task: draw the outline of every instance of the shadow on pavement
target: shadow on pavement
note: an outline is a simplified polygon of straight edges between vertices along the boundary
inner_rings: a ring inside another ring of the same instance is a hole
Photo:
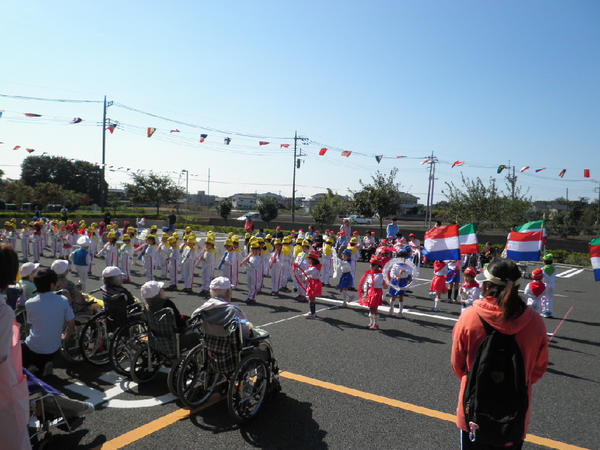
[[[546,370],[547,373],[551,373],[552,374],[580,380],[587,381],[598,384],[600,382],[588,378],[579,376],[562,371],[548,367]],[[549,366],[553,365],[550,361],[548,365]]]
[[[401,339],[416,343],[425,343],[442,344],[446,345],[446,342],[433,339],[423,336],[419,336],[404,332],[400,330],[396,329],[380,329],[381,333],[389,337],[397,339]]]
[[[264,403],[256,417],[247,423],[240,425],[235,424],[228,413],[226,402],[222,402],[191,416],[191,422],[196,426],[214,434],[239,430],[244,440],[253,446],[263,448],[305,448],[324,449],[329,447],[323,440],[327,434],[312,417],[312,404],[308,402],[302,402],[281,393]]]
[[[89,430],[85,429],[78,429],[69,434],[53,431],[52,435],[42,442],[42,446],[33,446],[34,449],[43,447],[45,450],[54,449],[60,450],[69,449],[92,449],[97,448],[107,440],[104,435],[99,435],[92,441],[86,444],[80,444],[81,440],[88,434]]]

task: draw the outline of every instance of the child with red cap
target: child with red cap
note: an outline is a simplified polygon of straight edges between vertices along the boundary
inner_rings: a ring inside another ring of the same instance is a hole
[[[306,271],[306,276],[308,280],[306,291],[306,296],[308,297],[309,311],[305,314],[305,318],[312,319],[316,318],[316,310],[315,299],[322,295],[321,270],[321,265],[319,261],[319,253],[313,249],[308,255],[309,265],[308,269]]]
[[[358,289],[360,298],[358,303],[369,308],[369,329],[375,330],[380,328],[377,323],[378,315],[378,307],[383,304],[382,299],[385,282],[382,270],[383,266],[381,258],[373,256],[370,260],[371,269],[365,271],[359,283]]]
[[[527,305],[531,307],[536,313],[541,314],[542,312],[542,303],[546,293],[546,285],[543,281],[543,273],[542,269],[538,268],[533,270],[531,274],[533,281],[529,283],[526,287],[524,291],[524,295],[527,299],[526,301]]]
[[[443,261],[434,261],[434,276],[431,282],[430,287],[430,292],[435,294],[433,312],[439,312],[439,307],[438,307],[440,299],[442,293],[447,293],[446,281],[446,277],[448,273],[448,268],[447,264]]]
[[[467,267],[464,272],[464,278],[465,280],[462,284],[459,290],[460,299],[461,307],[461,312],[466,308],[472,305],[473,301],[480,299],[480,287],[478,283],[475,279],[476,274],[477,276],[476,270],[472,267]]]

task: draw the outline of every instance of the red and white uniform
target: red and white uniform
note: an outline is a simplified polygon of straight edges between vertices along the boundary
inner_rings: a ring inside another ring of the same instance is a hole
[[[320,271],[321,265],[319,264],[317,265],[310,265],[306,271],[306,277],[308,282],[306,292],[306,296],[311,298],[320,297],[322,294],[322,284],[320,279],[321,275]]]
[[[547,288],[546,284],[542,281],[531,281],[526,287],[524,291],[524,295],[527,299],[526,301],[527,305],[531,307],[536,313],[541,314],[542,312],[542,306],[547,294]]]
[[[430,287],[430,292],[438,292],[443,293],[447,292],[446,282],[446,278],[448,273],[448,267],[446,263],[442,261],[434,261],[434,276],[431,282]]]
[[[480,299],[480,287],[477,281],[473,280],[470,282],[464,281],[461,286],[459,290],[460,299],[465,301],[465,304],[461,306],[461,311],[468,307],[472,305],[473,301]]]
[[[362,284],[359,284],[359,292],[361,292],[361,298],[358,303],[366,306],[370,308],[376,308],[384,303],[382,301],[384,282],[383,272],[379,271],[375,272],[368,270],[361,280]]]

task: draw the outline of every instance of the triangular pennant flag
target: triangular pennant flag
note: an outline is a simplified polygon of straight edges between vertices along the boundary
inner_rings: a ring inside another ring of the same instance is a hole
[[[107,128],[112,135],[116,127],[116,125],[112,125],[112,124],[107,127]]]
[[[27,117],[33,117],[31,118],[37,117],[41,117],[41,114],[29,113],[25,113],[23,114]]]
[[[266,141],[259,141],[259,146],[262,146],[270,144],[270,142]]]
[[[231,141],[231,138],[229,137],[225,137],[224,139],[224,143],[225,145],[229,145]]]
[[[375,158],[378,164],[379,164],[383,157],[383,155],[376,155]]]
[[[499,165],[497,169],[497,173],[499,174],[507,167],[504,165]]]
[[[170,133],[178,133],[181,131],[178,129],[172,129],[171,128]]]
[[[325,148],[321,148],[319,152],[319,156],[324,156],[327,151],[327,148],[323,147]]]
[[[590,176],[590,169],[584,169],[584,176],[585,178],[589,178]]]
[[[343,151],[341,154],[341,156],[345,157],[349,157],[351,155],[352,151]]]
[[[147,130],[147,137],[149,138],[153,135],[156,130],[156,128],[152,127],[148,127]]]
[[[280,144],[280,148],[289,148],[289,145],[291,144]]]
[[[25,150],[29,153],[31,153],[35,151],[33,148],[26,148]]]
[[[199,142],[202,143],[204,142],[207,137],[207,134],[201,134],[200,137]]]
[[[398,155],[397,154],[396,159],[405,158],[408,156],[404,155]]]
[[[420,164],[423,165],[431,162],[432,161],[428,158],[424,159]]]
[[[461,166],[465,163],[462,161],[456,161],[452,164],[451,168],[453,168],[457,166]]]
[[[2,117],[3,111],[0,111],[0,119]]]
[[[13,150],[17,150],[21,148],[21,146],[19,145],[17,145],[13,147]]]
[[[529,166],[525,166],[521,168],[520,171],[521,173],[529,169],[531,167]]]
[[[76,117],[69,123],[74,124],[81,123],[82,121],[82,119],[78,117]]]
[[[559,178],[560,176],[561,178],[565,175],[566,171],[566,169],[562,169],[559,174]]]
[[[547,168],[538,168],[540,169],[536,169],[535,172],[538,173],[546,169]]]

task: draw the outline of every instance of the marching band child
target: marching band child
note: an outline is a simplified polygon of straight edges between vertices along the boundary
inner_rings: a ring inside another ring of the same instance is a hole
[[[239,239],[237,235],[232,235],[232,245],[233,249],[232,256],[232,276],[231,283],[232,289],[236,289],[239,282],[239,274],[240,264],[244,256],[239,244]]]
[[[271,273],[272,289],[271,296],[277,296],[280,288],[282,284],[283,265],[281,252],[282,250],[282,245],[281,240],[276,238],[273,242],[274,244],[274,250],[269,260],[269,269]]]
[[[174,232],[168,239],[168,244],[170,245],[170,249],[169,256],[167,261],[168,265],[169,285],[165,290],[177,290],[177,281],[178,269],[180,261],[181,256],[177,242],[177,238]]]
[[[263,274],[265,277],[269,275],[270,271],[270,259],[273,252],[272,238],[271,234],[267,234],[264,239],[265,241],[265,251],[263,252],[264,264],[264,269]]]
[[[448,301],[452,300],[456,303],[459,288],[460,278],[460,261],[451,260],[447,261],[448,271],[446,282],[448,286]]]
[[[527,299],[526,302],[536,313],[541,314],[544,301],[547,294],[547,287],[543,280],[544,274],[543,269],[537,268],[530,273],[533,280],[527,285],[524,291],[524,295]]]
[[[78,238],[77,242],[78,248],[70,254],[69,259],[74,266],[79,277],[79,282],[81,285],[81,291],[86,292],[86,288],[88,276],[88,270],[90,262],[89,245],[89,237],[83,235]]]
[[[200,295],[209,295],[209,287],[213,277],[214,273],[215,259],[214,238],[212,234],[207,236],[205,243],[205,248],[200,257],[202,261],[201,276],[201,280],[202,282]]]
[[[247,265],[248,266],[246,270],[247,277],[248,295],[246,303],[251,304],[256,303],[256,295],[258,291],[259,279],[262,273],[262,268],[260,254],[260,247],[258,241],[253,241],[250,245],[250,254],[243,259],[241,266]]]
[[[92,274],[92,269],[94,256],[98,249],[98,245],[99,239],[95,223],[93,221],[88,229],[89,245],[90,263],[88,269],[88,275]]]
[[[474,301],[480,298],[480,287],[478,283],[475,279],[476,274],[476,270],[472,267],[467,267],[464,272],[464,276],[465,280],[459,290],[460,299],[461,307],[461,312],[468,307],[471,306]]]
[[[399,305],[399,310],[397,315],[398,319],[403,317],[403,296],[406,292],[406,288],[412,280],[413,276],[411,267],[406,264],[401,262],[396,262],[392,267],[390,271],[390,286],[388,294],[390,297],[390,305],[389,314],[391,317],[394,313],[394,306],[396,299],[398,299]],[[398,258],[404,258],[405,262],[409,255],[407,249],[403,248],[398,253]]]
[[[332,246],[334,242],[332,238],[328,237],[326,239],[322,249],[323,259],[322,257],[321,278],[321,282],[323,286],[329,286],[330,273],[332,265],[333,257],[333,250]]]
[[[383,288],[385,283],[382,271],[382,260],[378,257],[374,256],[370,260],[371,269],[365,271],[359,283],[359,287],[358,288],[360,296],[359,304],[366,305],[369,309],[369,329],[373,330],[380,329],[377,323],[378,317],[378,308],[382,303]]]
[[[168,267],[167,261],[170,251],[170,247],[168,243],[168,234],[164,231],[161,236],[161,242],[158,248],[158,264],[161,270],[161,277],[167,279],[167,274]]]
[[[553,299],[554,287],[556,276],[555,268],[553,265],[553,256],[550,252],[544,255],[543,260],[545,264],[541,269],[543,273],[543,281],[546,287],[546,291],[544,297],[544,301],[542,305],[542,315],[544,318],[548,318],[552,317],[553,307]]]
[[[308,298],[309,310],[305,315],[306,318],[311,319],[316,318],[316,308],[315,301],[316,297],[320,297],[322,294],[321,272],[320,274],[321,265],[319,262],[319,255],[317,251],[313,250],[308,254],[309,266],[306,272],[307,282],[306,294]]]
[[[290,292],[287,286],[290,276],[293,262],[292,250],[291,246],[292,240],[291,236],[288,235],[283,238],[282,242],[282,246],[280,256],[282,266],[281,281],[279,288],[279,290],[286,292]]]
[[[143,250],[143,261],[144,269],[146,277],[146,281],[150,281],[154,280],[154,270],[156,263],[158,250],[156,246],[156,236],[150,232],[146,237],[146,244]]]
[[[264,270],[265,261],[267,258],[268,249],[267,251],[267,245],[263,237],[258,237],[258,242],[260,247],[260,251],[261,265],[263,269],[261,270],[259,280],[259,285],[258,292],[260,293],[264,284],[264,275],[265,277]]]
[[[350,260],[350,263],[352,271],[353,278],[357,277],[356,276],[356,272],[357,262],[360,255],[360,253],[358,245],[358,241],[356,237],[351,237],[347,248],[351,250],[352,252],[352,256]]]
[[[221,270],[224,277],[228,278],[231,281],[233,277],[233,258],[234,260],[233,251],[233,244],[230,238],[227,238],[224,243],[224,248],[225,250],[221,259],[217,266],[217,270]]]
[[[343,298],[343,306],[346,307],[347,306],[347,302],[351,301],[351,291],[354,283],[350,264],[350,260],[352,256],[351,250],[345,249],[342,253],[342,259],[340,262],[340,270],[342,274],[339,282],[337,288],[342,294]]]
[[[28,261],[29,257],[29,243],[31,235],[31,232],[25,220],[21,220],[22,229],[20,233],[21,245],[21,249],[23,261]]]
[[[40,222],[36,221],[33,225],[32,238],[32,246],[34,263],[38,263],[41,255],[42,246],[41,239],[41,230],[42,226]]]
[[[301,246],[301,251],[296,258],[293,266],[294,278],[296,282],[298,293],[296,300],[304,300],[306,296],[306,292],[305,287],[297,280],[303,278],[304,274],[303,274],[308,268],[308,262],[307,258],[309,253],[310,247],[310,242],[307,240],[303,240]]]
[[[196,248],[196,238],[192,235],[188,235],[187,244],[184,248],[182,255],[181,265],[184,284],[183,292],[192,293],[194,270],[199,256],[198,251]]]
[[[105,267],[113,266],[117,266],[118,260],[117,238],[113,232],[109,232],[106,236],[108,240],[104,245],[100,251],[96,256],[98,257],[104,254],[105,256]]]
[[[127,233],[122,235],[123,243],[120,248],[118,254],[119,267],[123,273],[123,282],[130,282],[130,268],[134,253],[134,249],[131,243],[131,237]]]
[[[433,312],[439,312],[439,303],[441,294],[447,292],[446,281],[446,276],[448,272],[448,267],[446,263],[442,261],[434,261],[434,276],[432,279],[430,286],[430,292],[435,294]]]

